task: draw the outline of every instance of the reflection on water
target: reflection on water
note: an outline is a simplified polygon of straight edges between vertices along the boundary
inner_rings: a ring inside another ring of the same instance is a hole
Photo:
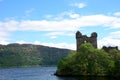
[[[101,77],[58,77],[52,74],[54,74],[56,70],[56,67],[35,67],[33,68],[16,68],[4,69],[0,68],[0,80],[119,80],[119,78],[115,78]]]
[[[58,77],[58,80],[120,80],[119,78],[114,78],[116,77],[112,78],[114,77]]]

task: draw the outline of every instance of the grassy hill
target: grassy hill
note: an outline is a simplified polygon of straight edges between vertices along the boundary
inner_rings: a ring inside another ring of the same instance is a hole
[[[71,50],[66,49],[62,49],[50,47],[39,45],[25,44],[21,44],[13,43],[15,44],[1,45],[0,46],[0,67],[18,67],[33,66],[50,66],[57,65],[57,64],[59,61],[60,60],[67,56],[70,51]]]

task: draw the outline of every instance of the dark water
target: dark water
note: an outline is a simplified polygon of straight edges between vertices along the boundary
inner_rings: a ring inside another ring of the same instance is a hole
[[[120,80],[119,78],[114,78],[100,77],[59,77],[52,75],[55,73],[56,69],[56,67],[36,67],[32,68],[14,68],[4,69],[0,68],[0,80]]]

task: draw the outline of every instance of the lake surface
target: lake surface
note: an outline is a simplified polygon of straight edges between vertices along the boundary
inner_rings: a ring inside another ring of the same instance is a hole
[[[54,75],[55,71],[56,71],[56,67],[34,67],[32,68],[7,68],[9,69],[5,68],[0,68],[0,80],[120,80],[119,78],[114,78],[100,77],[58,77]]]

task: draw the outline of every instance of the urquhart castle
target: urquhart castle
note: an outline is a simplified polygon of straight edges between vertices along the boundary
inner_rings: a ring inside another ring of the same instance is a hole
[[[91,36],[89,37],[86,35],[81,35],[83,34],[79,31],[77,31],[76,34],[76,43],[77,51],[80,51],[80,45],[84,43],[88,42],[92,44],[94,48],[97,48],[97,33],[95,32],[91,33]],[[117,49],[118,51],[118,46],[114,47],[108,46],[110,47],[103,46],[102,50],[103,48],[105,51],[109,51],[111,49]]]

